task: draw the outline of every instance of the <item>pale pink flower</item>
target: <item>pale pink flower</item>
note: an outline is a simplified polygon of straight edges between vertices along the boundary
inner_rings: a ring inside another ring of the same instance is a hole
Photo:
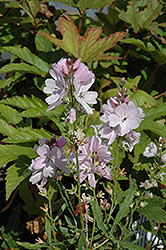
[[[96,168],[94,164],[93,163],[91,158],[87,158],[83,163],[79,164],[80,174],[80,182],[83,182],[88,176],[88,181],[90,186],[93,187],[97,186],[96,185],[95,177],[94,173],[96,172]]]
[[[164,163],[166,163],[166,153],[164,153],[161,157],[161,161]]]
[[[96,183],[95,180],[95,176],[94,174],[96,173],[101,176],[108,179],[112,179],[111,174],[111,169],[105,165],[108,163],[112,160],[111,158],[111,154],[108,150],[108,147],[104,144],[103,144],[101,140],[97,135],[93,136],[91,140],[88,138],[86,143],[82,146],[79,146],[78,151],[78,155],[80,174],[80,182],[84,181],[88,176],[88,181],[90,185],[90,186],[95,187]],[[75,154],[70,155],[70,160],[72,160],[75,164],[76,166],[76,159]]]
[[[63,76],[64,77],[70,73],[69,68],[68,59],[64,58],[63,58],[59,61],[57,62],[59,63],[54,63],[52,66],[54,70],[59,71]]]
[[[66,97],[68,93],[67,88],[67,84],[64,79],[61,73],[55,68],[53,71],[52,68],[49,72],[53,79],[48,79],[45,81],[46,85],[43,90],[45,94],[52,94],[44,100],[50,105],[47,110],[47,111],[52,110],[56,109],[54,108],[56,107],[63,103],[63,101]]]
[[[150,142],[152,143],[148,144],[147,148],[146,146],[144,153],[143,151],[143,156],[148,157],[146,158],[153,157],[156,155],[157,151],[157,147],[155,143],[154,142]]]
[[[93,81],[94,83],[94,77],[95,77],[93,73],[91,72],[93,71],[89,71],[87,66],[83,63],[80,62],[80,59],[79,59],[73,64],[72,68],[74,72],[74,77],[78,80],[80,84],[86,84],[86,85],[91,83]]]
[[[61,170],[68,175],[69,175],[70,171],[66,166],[67,166],[67,160],[63,152],[63,148],[62,148],[66,143],[65,139],[61,137],[60,137],[58,142],[58,140],[54,141],[52,137],[52,141],[51,141],[46,138],[43,139],[45,140],[39,140],[39,146],[35,148],[35,152],[40,156],[35,159],[33,159],[31,164],[28,168],[33,171],[29,181],[33,184],[37,183],[37,182],[41,181],[41,187],[42,187],[47,183],[48,177],[50,177],[54,178],[58,177],[60,173],[59,174],[58,169]]]
[[[143,120],[144,114],[142,109],[136,107],[134,102],[133,101],[129,101],[129,97],[127,96],[123,101],[125,102],[123,102],[116,97],[108,99],[106,104],[103,105],[101,110],[103,114],[100,119],[103,123],[104,123],[99,132],[102,138],[106,138],[108,141],[108,145],[112,144],[118,135],[119,136],[123,136],[129,134],[133,129],[138,128],[142,120]],[[132,147],[129,149],[132,150]]]
[[[135,147],[133,146],[139,143],[141,134],[139,132],[131,131],[129,133],[125,135],[126,136],[122,139],[122,143],[123,147],[127,146],[129,150],[130,153],[133,149]]]
[[[100,128],[99,132],[101,136],[101,138],[104,138],[108,140],[108,145],[111,145],[115,140],[117,136],[117,134],[116,129],[113,128],[106,124],[102,124],[104,125]]]
[[[166,173],[164,172],[160,173],[156,176],[162,181],[164,181],[164,177],[162,176],[166,175]]]
[[[94,79],[91,80],[90,83],[84,84],[83,85],[75,75],[74,82],[74,86],[75,88],[74,95],[76,99],[83,107],[88,114],[93,114],[93,110],[92,109],[88,104],[96,104],[97,102],[96,97],[97,99],[98,93],[94,91],[88,91],[88,90],[92,85],[94,83]]]
[[[143,110],[140,108],[136,108],[135,104],[133,101],[129,101],[128,104],[124,103],[120,104],[119,106],[115,108],[114,113],[109,115],[108,120],[109,118],[109,126],[115,128],[116,126],[117,130],[117,135],[119,136],[123,136],[128,133],[133,129],[134,129],[138,128],[140,124],[143,119],[144,115]]]
[[[83,107],[88,114],[93,114],[93,110],[92,109],[88,104],[95,104],[97,103],[96,99],[98,95],[98,93],[94,91],[89,91],[87,90],[91,87],[95,80],[94,78],[94,74],[90,71],[88,69],[83,63],[80,63],[80,60],[77,60],[73,66],[74,69],[76,69],[73,74],[73,83],[75,88],[74,95],[76,99]]]
[[[75,122],[76,118],[76,110],[73,108],[71,108],[69,114],[65,120],[64,124],[65,123],[69,121],[70,124],[73,124]]]

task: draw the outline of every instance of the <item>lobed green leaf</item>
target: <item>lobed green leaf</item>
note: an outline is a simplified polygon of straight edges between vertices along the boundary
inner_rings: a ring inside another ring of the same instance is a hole
[[[116,45],[117,42],[126,36],[126,32],[117,32],[107,37],[101,39],[100,36],[102,31],[101,27],[91,28],[89,28],[86,32],[84,36],[80,36],[77,28],[72,20],[66,15],[63,15],[59,18],[57,26],[63,37],[63,39],[61,40],[56,38],[49,34],[42,31],[39,31],[40,34],[44,35],[47,39],[67,52],[71,53],[75,58],[81,58],[82,63],[83,62],[90,62],[98,60],[103,60],[116,59],[120,57],[110,56],[105,55],[104,52],[109,49]]]

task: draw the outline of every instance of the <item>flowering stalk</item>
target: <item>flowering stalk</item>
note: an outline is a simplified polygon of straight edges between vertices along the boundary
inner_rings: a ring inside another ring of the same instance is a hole
[[[77,144],[75,144],[76,158],[77,175],[78,183],[78,196],[79,208],[80,216],[82,231],[85,232],[85,229],[84,224],[82,211],[81,200],[81,191],[80,176],[79,167],[78,152],[78,148]],[[84,233],[85,244],[85,248],[88,249],[86,238],[85,234]]]
[[[55,245],[57,245],[56,234],[55,236],[54,226],[52,212],[52,207],[50,195],[48,195],[49,207],[49,211],[50,215],[51,223],[53,234]],[[49,185],[52,185],[50,183],[49,181]]]
[[[89,248],[90,250],[93,242],[93,240],[95,229],[95,225],[96,211],[96,199],[95,188],[93,189],[94,199],[94,211],[93,220],[93,224],[92,233],[91,240]]]

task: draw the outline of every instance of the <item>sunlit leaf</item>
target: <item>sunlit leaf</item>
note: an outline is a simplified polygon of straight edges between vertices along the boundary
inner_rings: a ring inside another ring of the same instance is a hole
[[[8,122],[14,124],[18,124],[21,120],[22,122],[22,118],[19,116],[19,112],[15,109],[12,108],[12,107],[2,104],[0,104],[0,111],[1,115],[5,117],[5,118]]]
[[[47,73],[39,69],[34,66],[32,66],[26,63],[11,63],[6,65],[0,69],[0,73],[16,72],[24,73],[37,74],[43,76],[44,78],[46,74]]]
[[[100,35],[102,31],[101,27],[93,28],[89,28],[86,32],[84,36],[80,36],[77,28],[72,20],[66,15],[62,15],[59,19],[57,25],[59,30],[63,36],[63,39],[61,40],[54,37],[45,32],[39,31],[40,34],[44,35],[47,39],[67,52],[71,53],[75,58],[81,58],[82,63],[83,62],[89,62],[97,60],[104,60],[115,59],[118,57],[109,56],[105,55],[104,52],[109,49],[116,45],[117,42],[126,36],[126,32],[117,32],[107,37],[100,39]]]
[[[5,164],[6,164],[11,161],[15,160],[19,157],[23,155],[24,155],[30,158],[35,158],[36,156],[36,154],[33,148],[26,147],[22,146],[14,145],[0,145],[0,167],[1,167]]]
[[[40,99],[34,96],[30,97],[32,98],[25,96],[27,95],[23,95],[23,97],[19,96],[14,96],[11,98],[2,99],[0,102],[1,103],[8,105],[14,106],[20,108],[24,109],[37,108],[42,107],[46,107],[46,104]]]
[[[148,107],[153,106],[158,106],[158,104],[156,100],[150,95],[146,92],[142,90],[136,90],[134,93],[130,94],[130,99],[134,101],[137,107],[141,106],[145,105],[144,106],[148,105]]]
[[[15,135],[15,134],[17,130],[17,129],[10,125],[5,121],[1,119],[0,120],[0,133],[4,135],[10,136]]]
[[[22,48],[18,47],[6,46],[7,47],[3,47],[3,49],[14,55],[19,58],[28,63],[34,66],[42,72],[46,74],[48,73],[49,68],[48,64],[37,56],[32,53],[27,47]]]
[[[22,129],[20,129],[16,130],[15,134],[11,135],[7,138],[3,139],[3,142],[10,143],[15,143],[30,142],[34,142],[39,140],[40,139],[45,137],[51,139],[51,134],[44,130],[45,129],[38,130],[40,129],[24,128]]]

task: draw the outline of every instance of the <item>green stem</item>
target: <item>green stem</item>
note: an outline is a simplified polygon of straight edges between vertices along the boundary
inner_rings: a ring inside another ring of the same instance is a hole
[[[56,235],[55,236],[54,226],[52,212],[52,206],[50,197],[48,197],[49,205],[49,212],[51,220],[51,223],[53,234],[55,245],[57,244]]]
[[[115,165],[113,171],[113,177],[114,175],[113,179],[115,185],[117,182],[117,176],[118,162],[119,147],[119,136],[117,139],[116,151],[115,158]]]
[[[93,222],[92,234],[89,248],[90,250],[93,242],[93,240],[95,229],[95,225],[96,211],[96,199],[95,188],[93,189],[94,199],[94,209]]]
[[[80,214],[81,226],[83,228],[81,228],[84,234],[85,244],[85,248],[88,249],[88,246],[86,240],[85,229],[84,224],[82,211],[81,200],[81,191],[80,176],[79,167],[78,152],[78,146],[76,145],[75,144],[76,158],[77,173],[78,185],[78,194],[79,210]]]

